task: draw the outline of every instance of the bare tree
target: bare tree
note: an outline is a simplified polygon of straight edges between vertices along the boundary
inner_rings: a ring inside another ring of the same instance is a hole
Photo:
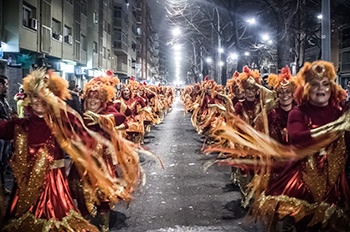
[[[196,0],[184,0],[170,1],[166,1],[169,16],[168,19],[171,24],[176,25],[180,25],[184,31],[184,35],[191,43],[194,49],[187,49],[198,55],[193,55],[192,63],[189,67],[205,67],[200,70],[204,73],[206,65],[200,65],[204,58],[207,54],[216,54],[215,58],[216,63],[220,60],[226,63],[220,73],[217,66],[215,75],[221,75],[215,79],[220,83],[226,83],[226,75],[230,76],[236,70],[241,71],[244,65],[248,65],[253,68],[260,69],[267,69],[272,64],[279,68],[295,63],[298,68],[302,66],[306,59],[305,50],[311,47],[318,49],[320,59],[321,43],[320,32],[321,24],[316,17],[321,11],[321,0],[297,0],[293,1],[287,0],[209,0],[202,1]],[[332,0],[332,19],[338,14],[334,11],[343,11],[344,14],[349,8],[350,3],[345,0]],[[237,52],[239,58],[234,66],[227,65],[228,55],[227,53],[218,54],[217,49],[222,46],[227,51]],[[258,34],[261,31],[269,32],[272,36],[272,44],[262,42]],[[254,28],[249,26],[246,21],[248,16],[255,17],[260,26]],[[244,56],[244,52],[250,52],[250,56]],[[226,66],[231,69],[225,70]]]

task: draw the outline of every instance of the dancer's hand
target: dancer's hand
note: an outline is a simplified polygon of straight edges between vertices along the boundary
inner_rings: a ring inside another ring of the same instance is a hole
[[[85,119],[90,121],[92,121],[87,124],[88,126],[95,125],[100,123],[100,115],[91,111],[87,110],[83,115],[84,115],[84,119]]]

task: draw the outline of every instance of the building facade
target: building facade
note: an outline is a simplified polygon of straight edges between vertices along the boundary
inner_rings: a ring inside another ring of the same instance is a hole
[[[124,83],[132,76],[141,81],[147,81],[158,76],[158,60],[153,57],[157,55],[157,37],[153,38],[151,27],[152,22],[150,9],[146,1],[138,0],[100,0],[96,1],[84,0],[16,0],[12,1],[0,0],[0,37],[1,41],[0,56],[1,61],[0,72],[10,76],[10,91],[9,96],[13,96],[18,90],[18,83],[22,83],[22,78],[28,74],[32,68],[45,67],[52,69],[68,81],[73,80],[82,88],[87,81],[93,77],[99,75],[109,69],[114,71]]]

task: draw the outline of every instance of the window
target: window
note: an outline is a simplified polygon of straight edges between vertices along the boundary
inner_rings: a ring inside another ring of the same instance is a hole
[[[346,51],[348,52],[342,52],[341,55],[342,59],[341,57],[341,70],[342,72],[346,72],[350,71],[350,51]]]
[[[62,35],[61,22],[54,18],[52,18],[52,27],[51,25],[52,31],[52,37],[57,40],[62,40]]]
[[[26,2],[23,2],[23,14],[22,25],[28,28],[30,28],[36,30],[37,30],[36,10],[37,9]]]
[[[63,35],[64,33],[64,42],[71,45],[73,44],[72,29],[72,28],[67,26],[66,24],[64,27]]]
[[[350,47],[350,26],[349,28],[344,28],[346,29],[342,30],[341,42],[342,40],[341,44],[341,48],[346,48]]]
[[[142,32],[141,28],[137,28],[137,35],[141,35],[142,33]]]
[[[69,4],[73,5],[73,0],[67,0],[65,1],[69,3]]]
[[[107,54],[106,49],[107,48],[103,47],[103,58],[106,59],[107,58]]]
[[[93,52],[96,53],[97,53],[97,42],[94,41],[93,44]]]
[[[111,54],[110,49],[107,49],[107,57],[110,61],[111,57]]]
[[[83,51],[87,51],[87,43],[86,36],[85,35],[81,35],[81,47]]]
[[[97,24],[98,22],[98,16],[97,12],[93,12],[93,23]]]
[[[103,54],[103,41],[101,37],[99,40],[100,52],[100,54]]]
[[[87,9],[88,5],[87,4],[87,0],[81,0],[81,13],[86,16],[87,16]]]
[[[116,33],[115,34],[116,40],[122,41],[123,42],[127,44],[128,42],[128,38],[126,34],[126,33],[119,29],[118,29]]]
[[[67,35],[72,35],[72,28],[67,26],[66,24],[64,27],[64,33],[65,37]]]
[[[121,19],[122,17],[122,8],[120,7],[115,7],[114,10],[114,17],[117,18]]]
[[[111,27],[110,23],[108,23],[107,28],[107,32],[110,36],[111,32]]]

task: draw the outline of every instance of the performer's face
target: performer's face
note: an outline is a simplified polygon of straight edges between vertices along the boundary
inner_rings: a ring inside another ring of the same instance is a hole
[[[47,104],[36,94],[34,94],[30,96],[31,98],[31,105],[33,113],[39,116],[41,116],[45,115],[47,110],[46,109]]]
[[[254,101],[256,97],[257,93],[257,89],[255,87],[251,86],[250,86],[246,88],[245,91],[246,100],[250,101]]]
[[[293,96],[292,91],[288,88],[283,88],[278,91],[278,96],[280,105],[286,107],[286,106],[290,106],[292,104],[293,100]]]
[[[144,94],[144,90],[143,89],[139,89],[139,95],[143,96],[142,95]]]
[[[236,97],[236,98],[241,99],[243,99],[245,96],[245,92],[243,88],[241,87],[243,86],[235,86],[234,89],[234,93]]]
[[[125,99],[129,99],[130,97],[130,89],[128,88],[124,88],[122,91],[123,98]]]
[[[207,88],[207,94],[210,95],[211,95],[212,91],[212,87],[210,84]]]
[[[99,96],[98,92],[94,91],[90,91],[88,95],[86,101],[87,102],[86,105],[87,109],[85,110],[89,110],[96,113],[100,110],[102,103],[99,97]]]
[[[310,102],[312,105],[319,106],[327,106],[331,95],[331,84],[329,78],[325,77],[321,78],[313,78],[310,82],[310,91],[309,89]]]

